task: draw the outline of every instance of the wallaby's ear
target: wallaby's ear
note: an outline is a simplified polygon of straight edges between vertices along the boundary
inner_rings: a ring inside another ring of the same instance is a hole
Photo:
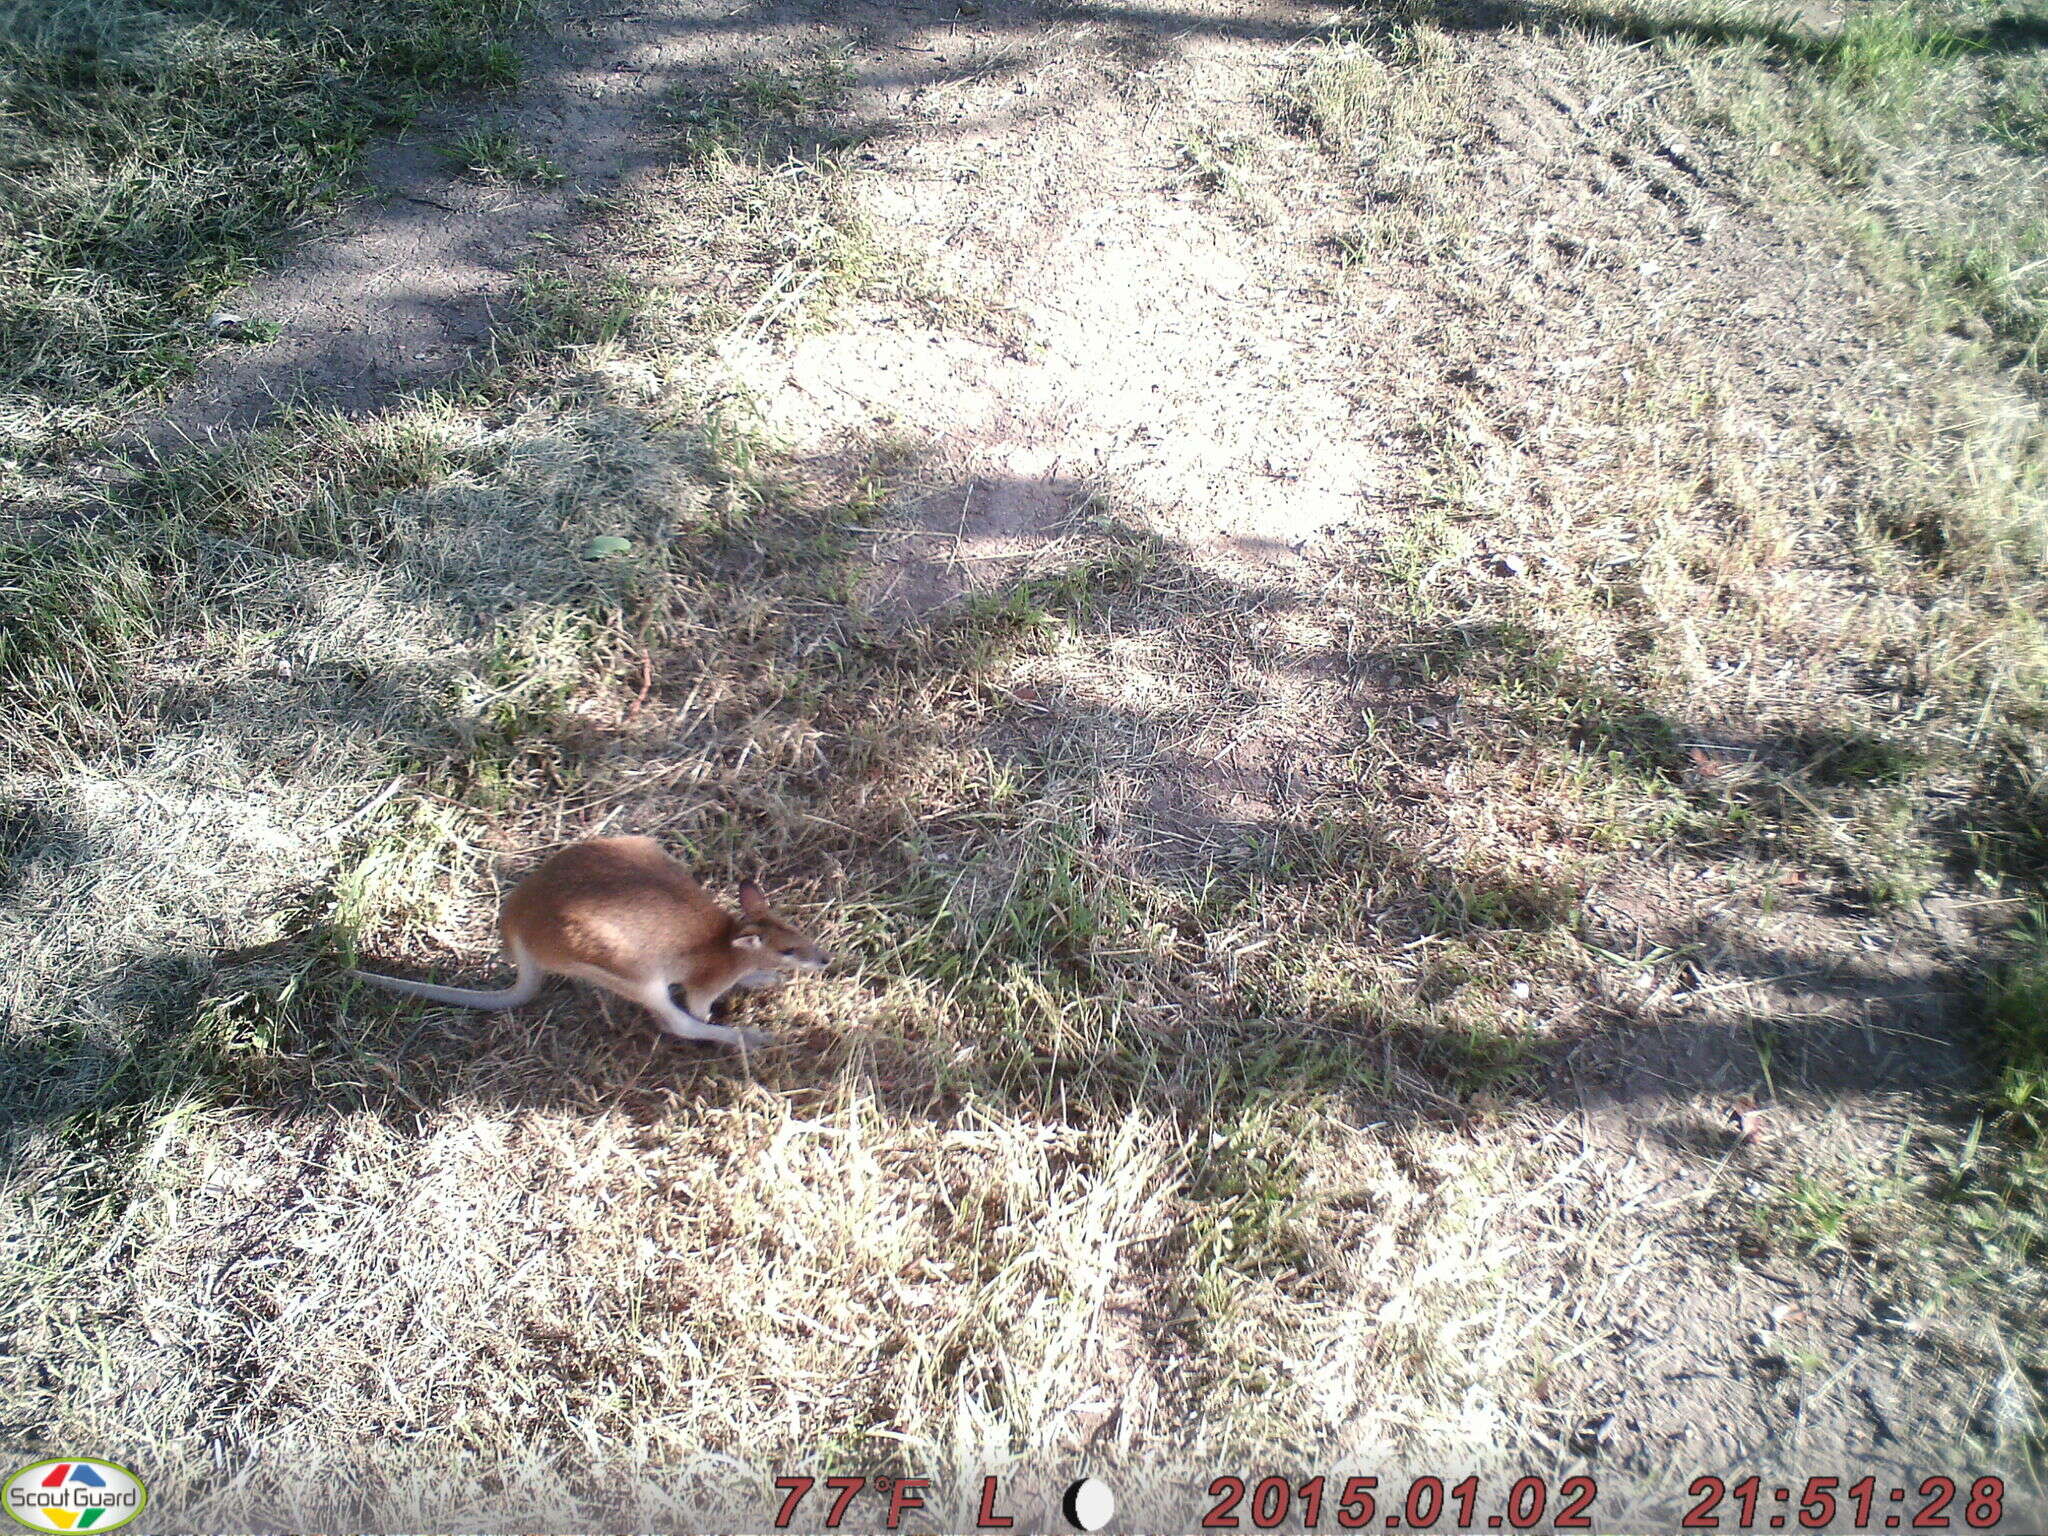
[[[742,884],[738,892],[741,908],[748,918],[758,921],[767,918],[771,913],[761,888],[753,880]]]
[[[760,934],[751,932],[741,932],[732,939],[733,948],[748,950],[760,949],[764,942],[763,938]]]

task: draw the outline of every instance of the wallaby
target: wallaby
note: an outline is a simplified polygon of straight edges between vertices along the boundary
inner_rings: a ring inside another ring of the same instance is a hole
[[[549,973],[590,981],[644,1007],[673,1036],[759,1048],[772,1038],[758,1031],[713,1024],[708,1018],[715,1001],[733,988],[775,986],[792,972],[821,970],[830,958],[771,912],[759,887],[748,881],[738,891],[743,917],[737,921],[708,895],[691,873],[648,837],[631,836],[582,840],[555,853],[517,885],[502,903],[499,921],[504,947],[519,976],[501,991],[474,991],[355,971],[351,976],[380,987],[445,1003],[491,1010],[511,1009],[533,1000]],[[670,995],[671,986],[682,989],[682,1007]]]

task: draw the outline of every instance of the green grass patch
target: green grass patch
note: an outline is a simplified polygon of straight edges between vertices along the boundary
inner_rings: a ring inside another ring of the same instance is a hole
[[[174,534],[147,546],[123,538],[116,530],[62,535],[34,544],[0,544],[0,704],[11,718],[3,734],[25,745],[29,733],[67,742],[88,731],[96,732],[122,713],[122,691],[135,655],[160,636],[169,594],[181,564]]]
[[[523,275],[518,296],[518,340],[531,348],[545,351],[612,341],[622,338],[650,301],[645,289],[617,276],[583,277],[537,269]]]
[[[524,145],[510,130],[498,125],[479,125],[460,135],[448,148],[449,159],[471,174],[486,179],[552,185],[561,182],[567,173],[551,158]]]
[[[1926,754],[1912,746],[1863,730],[1822,727],[1800,733],[1790,745],[1804,772],[1816,782],[1828,786],[1897,785],[1913,781],[1927,768]]]
[[[1998,1078],[1990,1106],[2034,1159],[2048,1158],[2048,920],[2037,910],[2022,954],[1993,978],[1987,1001],[1987,1043]],[[2031,1190],[2036,1199],[2048,1202],[2048,1176]],[[2039,1172],[2048,1175],[2048,1162],[2042,1162]]]
[[[515,83],[518,70],[508,39],[530,16],[526,0],[386,0],[284,7],[240,0],[55,0],[13,0],[0,8],[0,187],[11,213],[0,227],[0,393],[33,395],[38,404],[3,429],[14,452],[46,453],[87,436],[105,411],[187,375],[208,340],[204,321],[216,297],[253,274],[290,234],[343,197],[372,132],[406,119],[425,97]]]
[[[850,62],[842,52],[827,52],[795,60],[756,66],[736,73],[718,90],[689,89],[675,96],[670,111],[686,159],[699,162],[714,162],[735,157],[776,159],[789,154],[812,154],[844,147],[853,140],[832,130],[827,119],[854,79]]]

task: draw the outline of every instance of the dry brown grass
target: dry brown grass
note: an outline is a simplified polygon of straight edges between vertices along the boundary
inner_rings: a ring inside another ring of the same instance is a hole
[[[1471,756],[1514,764],[1487,777],[1459,858],[1486,863],[1499,826],[1584,849],[1579,888],[1647,897],[1650,865],[1694,871],[1723,922],[1712,946],[1804,947],[1780,894],[1815,882],[1865,913],[1869,944],[1896,944],[1955,901],[2016,917],[2038,893],[2042,558],[2048,483],[2025,296],[2001,289],[2009,373],[1929,371],[1986,356],[1929,333],[1989,299],[1946,289],[1927,235],[1949,183],[1923,174],[1933,134],[1967,140],[1984,67],[1941,52],[1939,22],[1848,24],[1840,38],[1739,36],[1746,21],[1655,12],[1611,23],[1561,11],[1510,44],[1417,21],[1331,44],[1308,57],[1288,102],[1353,165],[1375,206],[1344,248],[1356,260],[1411,263],[1405,289],[1442,326],[1430,339],[1462,390],[1417,412],[1412,430],[1432,445],[1412,485],[1433,516],[1398,509],[1380,538],[1387,572],[1407,592],[1416,667],[1472,724]],[[1787,1154],[1770,1187],[1766,1237],[1873,1260],[1897,1306],[1934,1307],[1961,1265],[1988,1282],[1979,1294],[2005,1327],[1975,1338],[2002,1384],[1979,1427],[2037,1444],[2039,1334],[2025,1318],[2039,1250],[2038,1128],[2021,1109],[2006,1115],[2019,1174],[1929,1220],[1927,1202],[1977,1155],[1909,1115],[1880,1200],[1863,1150]],[[1935,301],[1889,341],[1856,311],[1900,314],[1898,292],[1772,264],[1776,231],[1739,224],[1731,205],[1762,187],[1804,240],[1854,233],[1880,282],[1909,282]],[[2024,250],[2035,165],[2018,159],[1972,204],[1972,236]],[[1865,176],[1883,180],[1889,225],[1860,220],[1820,134],[1819,102],[1830,133],[1857,136]],[[1727,980],[1743,1000],[1767,1085],[1786,1005]],[[1700,253],[1744,250],[1749,304]],[[1582,138],[1614,167],[1578,172],[1553,147]],[[1939,942],[1954,964],[1983,963],[1953,928]],[[1502,84],[1511,57],[1543,103]],[[1855,1212],[1886,1214],[1848,1241]],[[1792,145],[1801,163],[1765,166]]]
[[[1484,1350],[1450,1302],[1485,1280],[1467,1261],[1511,1191],[1500,1157],[1416,1124],[1394,1141],[1355,1135],[1348,1090],[1388,1069],[1277,1020],[1226,1025],[1230,1051],[1190,1050],[1212,968],[1239,1009],[1264,986],[1230,951],[1256,922],[1271,949],[1275,885],[1204,897],[1182,877],[1138,879],[1088,851],[1089,789],[982,743],[1001,675],[1068,668],[1097,647],[998,615],[879,642],[825,601],[850,504],[772,482],[681,400],[633,400],[599,352],[578,387],[430,406],[361,428],[312,419],[182,488],[195,572],[224,540],[241,552],[233,644],[208,651],[207,774],[169,720],[102,774],[124,846],[80,778],[17,801],[16,996],[57,999],[87,952],[148,977],[18,1049],[27,1103],[13,1198],[27,1356],[52,1362],[48,1433],[127,1443],[144,1423],[163,1490],[211,1520],[294,1495],[296,1469],[209,1494],[215,1459],[324,1464],[381,1519],[426,1519],[450,1466],[488,1451],[501,1491],[478,1508],[573,1524],[629,1468],[664,1469],[630,1496],[638,1521],[718,1492],[761,1497],[771,1471],[800,1462],[952,1473],[1052,1465],[1102,1433],[1148,1477],[1264,1454],[1373,1414],[1422,1446],[1488,1444],[1529,1322],[1496,1304]],[[571,1001],[506,1021],[427,1013],[347,991],[332,964],[359,944],[440,963],[485,949],[488,846],[523,850],[626,825],[662,834],[716,875],[764,864],[859,970],[775,1008],[796,1048],[747,1071]],[[1137,553],[1096,565],[1119,612],[1199,613],[1201,578]],[[428,441],[435,467],[361,523],[347,485]],[[297,654],[293,684],[334,699],[324,735],[286,735],[268,674]],[[1349,937],[1297,933],[1297,987],[1345,986],[1339,968],[1298,962]],[[245,624],[262,590],[304,594],[267,645]],[[342,700],[410,654],[418,697]],[[62,829],[75,824],[116,879],[79,887]],[[635,541],[619,572],[593,571],[577,552],[600,529]],[[1167,919],[1211,900],[1208,947],[1186,952]],[[169,690],[147,664],[122,676],[138,711]],[[272,787],[281,749],[330,766]],[[209,960],[207,931],[232,932],[246,959]],[[228,866],[210,832],[231,821],[247,855]],[[1229,605],[1211,610],[1220,644],[1242,635]],[[309,628],[307,614],[344,613],[365,629]],[[1078,620],[1099,602],[1084,581],[1065,594]],[[661,659],[636,712],[639,651]],[[318,655],[353,652],[330,679]]]
[[[1533,59],[1580,104],[1668,67],[1608,38],[1497,40],[1420,27],[1301,54],[1287,99],[1368,195],[1329,290],[1403,455],[1383,505],[1304,565],[1249,573],[1161,535],[1145,502],[1105,480],[1047,546],[976,596],[917,615],[863,608],[875,537],[928,484],[913,421],[801,458],[762,429],[748,367],[851,295],[921,309],[864,218],[823,67],[793,59],[679,110],[676,180],[612,214],[622,271],[541,276],[490,370],[361,424],[314,416],[118,488],[66,487],[90,523],[47,517],[3,558],[26,624],[0,662],[10,715],[0,796],[0,993],[15,1110],[6,1175],[9,1424],[22,1444],[121,1450],[194,1525],[685,1526],[709,1508],[752,1519],[781,1471],[915,1471],[970,1510],[989,1471],[1052,1487],[1083,1461],[1177,1524],[1216,1470],[1621,1470],[1605,1513],[1626,1524],[1717,1456],[1811,1457],[1770,1418],[1789,1378],[1818,1425],[1905,1381],[1898,1455],[2020,1468],[2038,1430],[2039,1276],[2001,1211],[1966,1196],[1973,1148],[1943,1114],[1970,1091],[1952,1038],[1892,1046],[1930,1023],[1924,925],[2007,891],[1960,885],[1943,862],[1995,799],[1982,748],[2023,738],[2038,685],[2032,408],[1993,381],[1994,411],[1964,404],[1796,275],[1766,228],[1684,283],[1647,269],[1731,212],[1705,193],[1624,173],[1568,197],[1500,151],[1503,131],[1567,132],[1498,83]],[[723,888],[758,872],[848,965],[746,1009],[790,1046],[743,1061],[662,1041],[636,1013],[566,991],[506,1019],[429,1009],[350,989],[340,967],[366,953],[451,975],[485,965],[498,883],[571,836],[655,833]],[[1776,329],[1703,342],[1732,270],[1784,280]],[[1594,143],[1639,154],[1668,121],[1592,114]],[[1744,1138],[1741,1093],[1764,1101],[1768,1136]],[[1776,1312],[1764,1265],[1807,1299]]]

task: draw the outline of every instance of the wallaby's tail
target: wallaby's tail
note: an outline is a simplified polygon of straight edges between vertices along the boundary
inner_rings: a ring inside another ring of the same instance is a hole
[[[521,947],[513,945],[512,956],[518,968],[518,978],[510,987],[497,991],[483,991],[455,988],[359,971],[348,972],[353,978],[391,991],[449,1004],[489,1010],[503,1010],[520,1006],[532,1000],[540,990],[545,978],[544,972]]]

